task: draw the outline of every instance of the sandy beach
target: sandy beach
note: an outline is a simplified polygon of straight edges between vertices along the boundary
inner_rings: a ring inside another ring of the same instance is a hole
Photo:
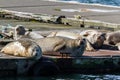
[[[65,3],[59,2],[42,1],[40,0],[0,0],[0,8],[5,9],[17,11],[23,12],[27,12],[39,14],[57,15],[64,15],[68,17],[73,17],[75,15],[80,15],[84,17],[85,18],[89,19],[102,21],[111,23],[120,24],[120,8],[114,7],[109,7],[96,5],[80,4]]]

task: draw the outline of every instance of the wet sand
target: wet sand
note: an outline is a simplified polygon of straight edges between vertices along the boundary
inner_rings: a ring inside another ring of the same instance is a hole
[[[113,23],[120,24],[120,8],[110,7],[101,6],[95,5],[77,4],[66,3],[54,2],[45,1],[37,0],[0,0],[0,8],[11,10],[13,10],[23,12],[27,12],[39,14],[43,14],[56,15],[64,15],[68,17],[73,17],[75,15],[80,15],[84,17],[85,18],[89,19],[102,21],[107,22]],[[82,9],[91,9],[106,10],[117,10],[117,12],[113,11],[114,12],[99,12],[89,11],[77,12],[79,11],[72,12],[58,11],[55,9],[79,9],[77,10]]]

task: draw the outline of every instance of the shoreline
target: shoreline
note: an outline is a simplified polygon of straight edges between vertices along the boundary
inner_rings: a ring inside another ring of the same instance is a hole
[[[120,8],[114,8],[101,6],[95,5],[78,4],[73,4],[58,2],[46,1],[30,0],[11,0],[7,1],[3,0],[0,0],[0,8],[3,7],[5,7],[1,9],[5,9],[13,11],[24,12],[28,13],[41,14],[45,14],[59,16],[63,15],[69,18],[70,16],[70,18],[76,16],[74,15],[79,15],[83,17],[85,19],[91,20],[95,20],[104,22],[116,24],[120,24]],[[82,12],[76,11],[72,12],[58,11],[63,9],[70,10],[72,9],[77,10],[83,10]],[[109,12],[101,12],[99,11],[104,11],[105,10]],[[95,10],[99,9],[98,10],[98,11]]]

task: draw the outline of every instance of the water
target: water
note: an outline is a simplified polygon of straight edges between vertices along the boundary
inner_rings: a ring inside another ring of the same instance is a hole
[[[120,6],[120,0],[50,0],[53,1],[65,1],[74,2],[87,3],[92,4],[96,4],[109,5],[116,6]]]
[[[62,75],[56,76],[42,77],[12,77],[0,78],[0,80],[120,80],[120,76],[118,75],[107,75],[109,74],[105,75],[92,75],[78,74],[70,74],[68,75]]]

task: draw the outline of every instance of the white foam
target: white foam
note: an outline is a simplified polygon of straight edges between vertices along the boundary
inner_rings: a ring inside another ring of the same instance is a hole
[[[111,10],[99,9],[61,9],[61,11],[68,12],[105,12],[103,13],[110,12],[120,12],[120,10]]]
[[[79,12],[79,10],[73,9],[61,9],[61,11],[68,12],[77,12],[75,11]]]
[[[119,12],[120,10],[110,10],[98,9],[87,9],[94,12]]]
[[[58,2],[69,3],[75,4],[79,4],[79,2],[77,1],[67,1],[55,0],[43,0],[45,1],[49,1]]]

